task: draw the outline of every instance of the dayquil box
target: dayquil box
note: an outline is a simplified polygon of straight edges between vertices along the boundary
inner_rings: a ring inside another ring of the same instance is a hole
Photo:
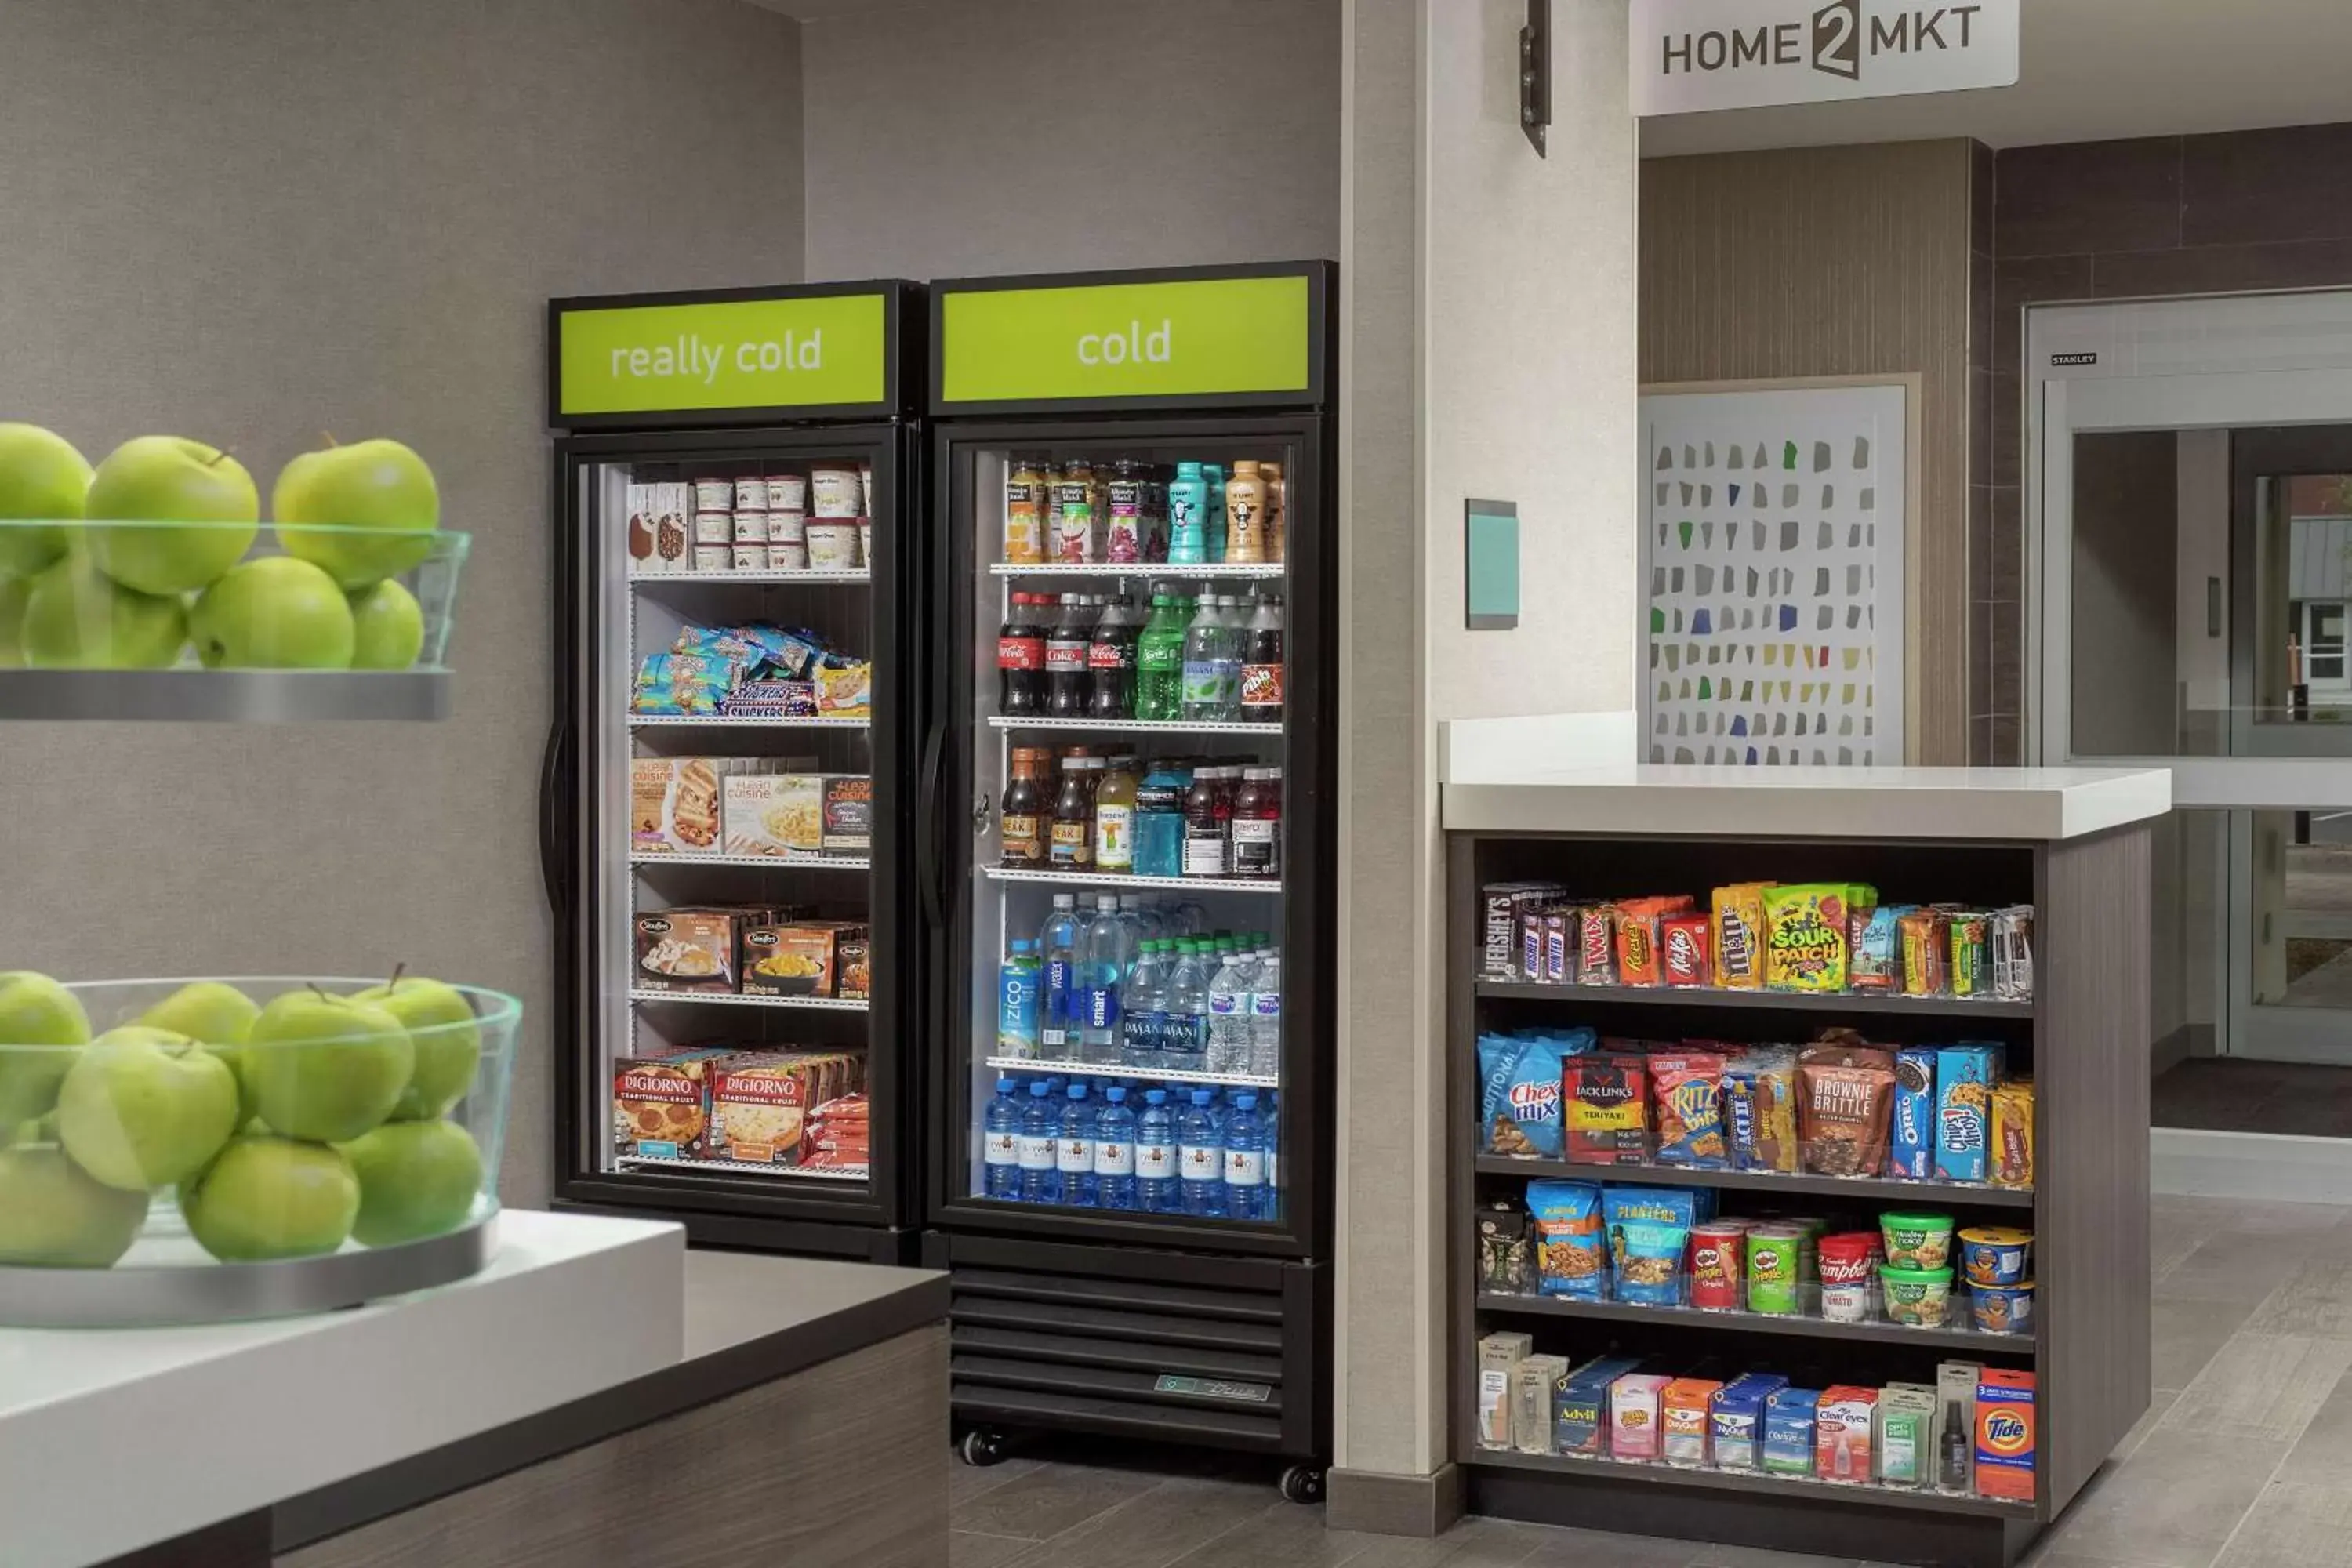
[[[1662,1396],[1674,1379],[1662,1374],[1631,1373],[1612,1384],[1610,1401],[1611,1423],[1610,1454],[1619,1460],[1656,1460],[1662,1454]]]
[[[1724,1386],[1717,1381],[1685,1377],[1670,1382],[1661,1393],[1661,1454],[1669,1465],[1701,1468],[1708,1463],[1712,1397]]]
[[[1816,1472],[1821,1479],[1860,1484],[1872,1479],[1874,1435],[1879,1392],[1874,1389],[1853,1385],[1836,1385],[1823,1391],[1816,1409]]]
[[[1977,1383],[1974,1450],[1976,1491],[1981,1497],[2030,1502],[2034,1498],[2037,1433],[2034,1373],[1989,1368],[1980,1373]]]
[[[1712,1396],[1710,1415],[1712,1460],[1716,1468],[1723,1469],[1756,1470],[1761,1468],[1761,1447],[1765,1410],[1769,1400],[1789,1384],[1785,1377],[1774,1373],[1747,1373],[1723,1386]]]
[[[1762,1470],[1772,1473],[1811,1476],[1814,1468],[1817,1409],[1822,1392],[1785,1387],[1769,1398],[1765,1408],[1761,1450]]]

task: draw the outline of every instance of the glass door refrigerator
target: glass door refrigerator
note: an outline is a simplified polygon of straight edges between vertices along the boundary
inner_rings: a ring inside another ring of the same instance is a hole
[[[934,285],[932,484],[940,592],[921,863],[937,925],[929,1261],[954,1276],[953,1391],[969,1458],[985,1463],[1019,1427],[1057,1427],[1254,1449],[1294,1459],[1286,1489],[1312,1491],[1327,1441],[1335,669],[1329,263],[957,281]]]
[[[557,1198],[561,1206],[676,1218],[700,1242],[899,1261],[912,1254],[917,1194],[907,1057],[920,941],[904,826],[911,814],[918,552],[908,517],[920,461],[911,395],[925,317],[919,286],[879,283],[553,301],[550,317],[558,594],[554,618],[557,701],[543,785],[542,855],[556,921]]]

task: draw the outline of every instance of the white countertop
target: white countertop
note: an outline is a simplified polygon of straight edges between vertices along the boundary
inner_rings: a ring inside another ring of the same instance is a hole
[[[7,1568],[77,1568],[186,1533],[677,1365],[685,1349],[684,1231],[668,1223],[510,1211],[500,1216],[500,1252],[484,1272],[457,1284],[343,1311],[245,1324],[131,1331],[0,1331],[0,1509]]]
[[[2171,807],[2170,773],[2163,769],[1732,768],[1616,763],[1532,766],[1519,772],[1488,763],[1474,782],[1442,785],[1443,826],[1451,831],[1680,836],[1793,837],[2031,840],[2066,840],[2162,816]]]

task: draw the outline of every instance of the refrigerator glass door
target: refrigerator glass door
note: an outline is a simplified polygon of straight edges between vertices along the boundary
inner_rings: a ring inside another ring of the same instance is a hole
[[[1297,424],[1138,426],[1132,435],[978,438],[953,445],[950,527],[971,632],[950,721],[965,727],[971,815],[962,899],[969,935],[962,985],[949,992],[967,1055],[955,1074],[962,1158],[947,1175],[950,1203],[1017,1225],[1121,1223],[1273,1247],[1299,1233],[1286,1160],[1310,1101],[1296,1081],[1307,1031],[1285,1012],[1299,987],[1282,977],[1313,907],[1294,891],[1302,783],[1286,775],[1297,712],[1287,701],[1294,533],[1314,495],[1311,444]]]
[[[894,652],[885,598],[893,544],[869,520],[891,516],[890,441],[871,434],[646,441],[644,455],[592,458],[575,469],[593,615],[587,637],[582,832],[590,872],[583,919],[582,1171],[591,1183],[637,1182],[636,1202],[695,1206],[714,1192],[733,1194],[733,1207],[871,1206],[876,1198],[874,1116],[889,1071],[873,1061],[887,1005],[892,907],[883,867],[897,793],[889,774]]]

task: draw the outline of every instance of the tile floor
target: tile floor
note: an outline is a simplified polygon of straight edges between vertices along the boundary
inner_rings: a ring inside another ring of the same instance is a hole
[[[2352,1563],[2352,1208],[2158,1197],[2153,1217],[2155,1396],[2148,1415],[2027,1562],[2031,1568],[2344,1568]],[[1111,1454],[1076,1445],[1045,1445],[989,1469],[953,1466],[952,1568],[1873,1568],[1869,1563],[1469,1519],[1435,1542],[1326,1531],[1319,1510],[1280,1502],[1269,1471],[1197,1453]]]

